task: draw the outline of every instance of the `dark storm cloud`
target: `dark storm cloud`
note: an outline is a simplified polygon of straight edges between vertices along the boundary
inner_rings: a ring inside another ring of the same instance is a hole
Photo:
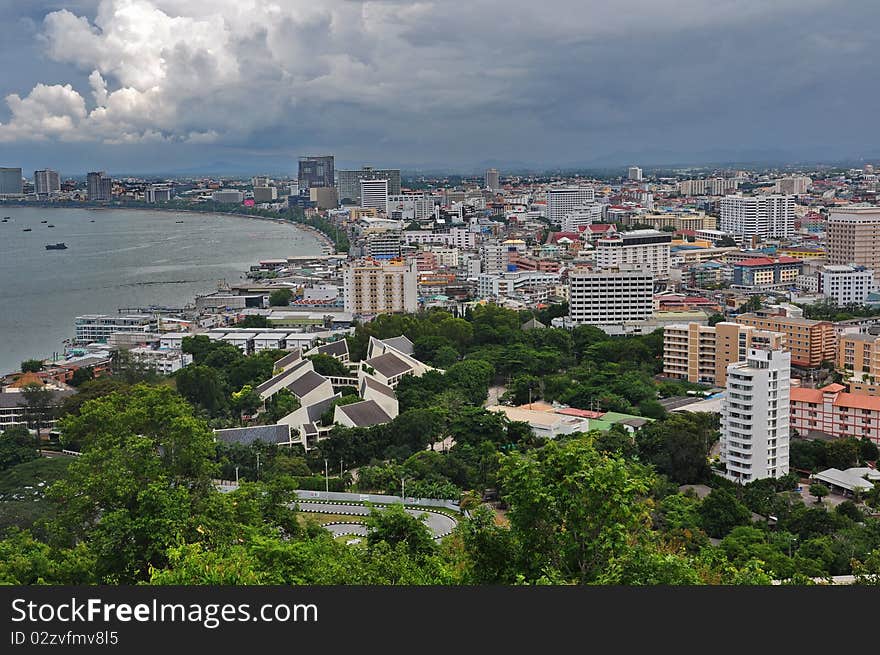
[[[63,161],[106,160],[135,169],[169,170],[169,161],[185,165],[240,162],[242,167],[273,168],[306,151],[333,151],[345,163],[466,166],[492,159],[547,165],[654,163],[733,159],[753,153],[819,159],[878,154],[875,108],[880,104],[875,57],[879,44],[880,2],[707,1],[605,3],[552,0],[543,3],[477,2],[375,2],[290,0],[276,5],[244,1],[108,0],[104,2],[0,4],[0,19],[20,26],[0,50],[17,72],[0,80],[0,95],[16,94],[0,114],[0,158],[44,165],[50,155]]]

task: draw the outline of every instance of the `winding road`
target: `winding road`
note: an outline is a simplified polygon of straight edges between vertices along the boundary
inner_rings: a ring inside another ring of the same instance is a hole
[[[361,505],[327,502],[299,502],[298,507],[300,511],[312,513],[337,514],[360,516],[368,516],[371,508]],[[436,539],[442,538],[451,532],[457,523],[455,519],[445,514],[420,508],[416,509],[406,508],[405,511],[412,516],[419,517],[426,515],[425,523]],[[353,534],[363,536],[367,534],[366,527],[361,523],[344,523],[324,526],[335,536]],[[385,507],[380,505],[376,507]]]

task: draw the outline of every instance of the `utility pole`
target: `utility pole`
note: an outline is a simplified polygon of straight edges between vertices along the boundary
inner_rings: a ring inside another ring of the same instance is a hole
[[[260,459],[260,454],[258,451],[256,454],[256,478],[259,479]]]
[[[401,499],[402,505],[406,506],[405,505],[405,477],[401,477],[401,490],[402,488]]]
[[[329,459],[325,458],[325,491],[329,493],[329,483],[328,464],[328,460]]]

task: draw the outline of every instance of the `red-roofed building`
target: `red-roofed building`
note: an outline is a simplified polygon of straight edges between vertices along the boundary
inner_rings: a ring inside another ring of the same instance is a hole
[[[867,438],[880,445],[880,397],[856,393],[846,393],[844,385],[832,384],[820,389],[810,389],[791,387],[790,392],[790,427],[802,436],[808,436],[814,433],[819,433],[839,438],[850,437]]]
[[[743,288],[752,289],[761,289],[789,285],[793,285],[798,276],[802,273],[803,261],[789,256],[781,256],[777,258],[763,257],[757,257],[738,262],[733,265],[733,285]]]

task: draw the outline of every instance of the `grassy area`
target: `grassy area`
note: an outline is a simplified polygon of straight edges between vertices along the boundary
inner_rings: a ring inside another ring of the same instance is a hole
[[[299,512],[297,516],[301,523],[305,523],[310,519],[317,522],[321,525],[338,522],[351,523],[363,523],[365,516],[360,516],[344,515],[340,514],[309,512]]]
[[[44,500],[44,492],[52,483],[65,476],[70,458],[41,458],[20,464],[4,471],[0,472],[0,535],[4,534],[10,527],[32,528],[35,523],[52,515],[54,509]]]

